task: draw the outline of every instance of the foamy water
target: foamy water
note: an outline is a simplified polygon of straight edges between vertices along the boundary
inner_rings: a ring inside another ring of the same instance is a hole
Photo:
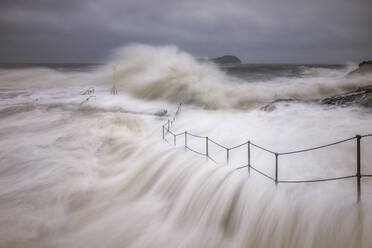
[[[256,173],[248,174],[246,169],[233,170],[247,162],[245,148],[232,152],[229,165],[226,165],[225,153],[216,146],[210,145],[210,154],[219,164],[184,150],[182,136],[178,139],[176,148],[162,140],[162,126],[169,117],[159,115],[165,108],[172,117],[180,101],[184,103],[181,112],[172,128],[174,132],[188,131],[212,138],[220,143],[230,147],[249,140],[278,152],[301,149],[328,143],[359,134],[371,133],[372,113],[370,109],[359,107],[327,107],[316,103],[296,102],[279,104],[273,112],[264,112],[260,107],[278,98],[294,98],[300,100],[318,99],[372,83],[370,76],[348,78],[344,76],[350,69],[306,69],[311,76],[299,78],[277,78],[267,82],[249,82],[226,74],[212,64],[198,62],[189,55],[172,47],[153,47],[136,45],[119,49],[105,65],[92,72],[63,72],[44,68],[34,69],[0,70],[0,247],[370,247],[372,243],[372,179],[362,178],[362,201],[356,205],[356,178],[324,183],[287,185],[281,184],[277,186]],[[284,180],[341,176],[356,173],[356,149],[354,140],[329,148],[280,158],[280,178]],[[270,175],[274,174],[274,161],[272,156],[252,149],[252,163]],[[372,138],[363,138],[362,143],[362,173],[372,174]],[[119,94],[115,96],[109,95],[112,84],[112,63],[117,67],[116,83]],[[206,143],[188,138],[188,146],[203,152]],[[88,96],[79,94],[94,86],[96,97],[85,101]]]

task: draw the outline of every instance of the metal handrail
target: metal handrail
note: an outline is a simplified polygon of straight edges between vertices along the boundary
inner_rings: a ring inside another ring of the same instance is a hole
[[[166,124],[163,125],[163,139],[166,140],[165,135],[165,130],[174,136],[174,144],[176,147],[176,137],[180,135],[185,135],[185,142],[184,146],[186,150],[189,150],[200,155],[205,156],[210,159],[217,164],[215,160],[211,158],[208,152],[208,145],[209,141],[222,148],[226,150],[226,156],[227,164],[229,164],[229,151],[243,146],[247,144],[248,154],[248,164],[235,169],[238,170],[245,168],[248,168],[248,173],[252,169],[263,176],[275,182],[275,184],[282,183],[307,183],[320,182],[340,180],[353,178],[357,178],[357,200],[359,203],[361,196],[361,177],[372,177],[372,174],[361,174],[361,160],[360,156],[361,150],[361,138],[372,137],[372,132],[371,134],[359,135],[331,143],[323,145],[305,149],[291,151],[285,152],[275,152],[263,147],[249,141],[243,143],[233,147],[228,147],[220,144],[208,137],[199,135],[193,134],[187,131],[177,134],[170,131],[169,126],[170,121],[168,120]],[[320,179],[302,180],[279,180],[278,174],[279,172],[279,157],[282,156],[299,153],[303,153],[336,145],[347,142],[352,140],[357,140],[357,159],[356,166],[357,172],[356,174],[339,177],[324,178]],[[275,155],[275,177],[272,177],[253,166],[250,162],[250,145],[260,149],[269,153]],[[198,138],[206,140],[206,146],[205,153],[200,152],[193,149],[187,146],[187,139],[188,135]],[[181,105],[181,103],[173,119],[173,123],[177,114],[178,116]]]

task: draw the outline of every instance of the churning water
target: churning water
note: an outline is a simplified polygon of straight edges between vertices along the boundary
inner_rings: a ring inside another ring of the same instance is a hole
[[[361,134],[372,133],[372,109],[355,106],[343,107],[321,105],[314,100],[372,84],[371,75],[349,78],[345,76],[354,66],[296,65],[247,65],[219,68],[214,65],[200,62],[174,47],[156,47],[134,45],[117,50],[107,64],[86,70],[82,67],[62,70],[45,66],[34,68],[2,68],[0,74],[0,247],[372,247],[372,178],[362,178],[362,201],[356,204],[356,179],[307,184],[275,184],[256,173],[233,169],[247,163],[246,147],[231,151],[229,165],[226,165],[226,153],[210,143],[209,153],[218,164],[183,149],[184,139],[179,137],[176,149],[162,140],[162,126],[175,112],[179,103],[184,102],[181,112],[172,128],[174,132],[189,131],[198,135],[207,136],[227,146],[231,147],[249,140],[278,152],[301,149],[324,144]],[[283,180],[301,180],[352,175],[356,174],[356,140],[330,147],[280,158],[279,178]],[[274,172],[274,159],[272,155],[252,149],[252,164],[271,176]],[[362,174],[372,174],[372,138],[362,138]],[[205,142],[189,137],[188,146],[204,153]],[[277,99],[296,99],[277,103],[272,111],[263,111],[261,107]],[[111,65],[116,65],[116,86],[119,95],[110,95],[113,79]],[[95,97],[80,94],[94,86]],[[164,109],[168,110],[168,116],[159,115]]]

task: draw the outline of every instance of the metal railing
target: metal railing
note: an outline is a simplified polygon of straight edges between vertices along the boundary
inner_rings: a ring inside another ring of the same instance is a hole
[[[185,150],[189,150],[197,154],[204,156],[218,164],[209,154],[209,144],[210,142],[218,146],[226,151],[226,161],[229,165],[230,155],[230,151],[245,146],[247,147],[247,159],[248,163],[246,165],[236,168],[236,170],[247,168],[249,174],[251,169],[277,184],[282,183],[307,183],[331,181],[353,178],[357,178],[357,202],[359,202],[361,198],[361,177],[372,177],[372,174],[361,174],[361,139],[363,138],[372,137],[372,134],[359,135],[328,144],[306,149],[284,152],[276,152],[265,148],[250,141],[248,141],[233,147],[228,147],[218,143],[207,136],[200,136],[186,131],[179,133],[173,133],[170,129],[180,111],[181,103],[172,121],[168,120],[162,127],[163,134],[163,140],[169,141],[165,138],[167,133],[173,136],[173,145],[177,146],[177,136],[184,136],[184,146]],[[300,153],[303,153],[328,147],[333,146],[347,142],[352,140],[356,140],[356,159],[355,163],[356,167],[356,172],[355,174],[338,177],[321,178],[309,180],[279,180],[279,157]],[[273,177],[255,167],[251,162],[251,146],[259,149],[274,156],[275,160],[275,176]],[[189,136],[205,140],[205,153],[193,149],[187,145],[188,137]]]
[[[95,90],[94,87],[91,87],[89,88],[79,94],[83,95],[94,95],[95,94]]]
[[[80,105],[82,105],[87,102],[91,100],[89,99],[96,99],[95,91],[94,87],[91,87],[89,88],[84,91],[80,93],[80,95],[85,96],[87,96],[87,98],[80,102]]]

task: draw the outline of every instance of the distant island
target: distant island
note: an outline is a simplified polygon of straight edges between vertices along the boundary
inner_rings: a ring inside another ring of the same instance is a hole
[[[237,57],[232,55],[224,55],[224,56],[213,58],[198,58],[196,59],[200,62],[212,62],[219,65],[234,65],[241,64],[241,60]]]
[[[241,60],[237,57],[232,55],[223,55],[225,56],[210,59],[210,61],[214,62],[214,63],[222,65],[235,64],[241,64]]]

